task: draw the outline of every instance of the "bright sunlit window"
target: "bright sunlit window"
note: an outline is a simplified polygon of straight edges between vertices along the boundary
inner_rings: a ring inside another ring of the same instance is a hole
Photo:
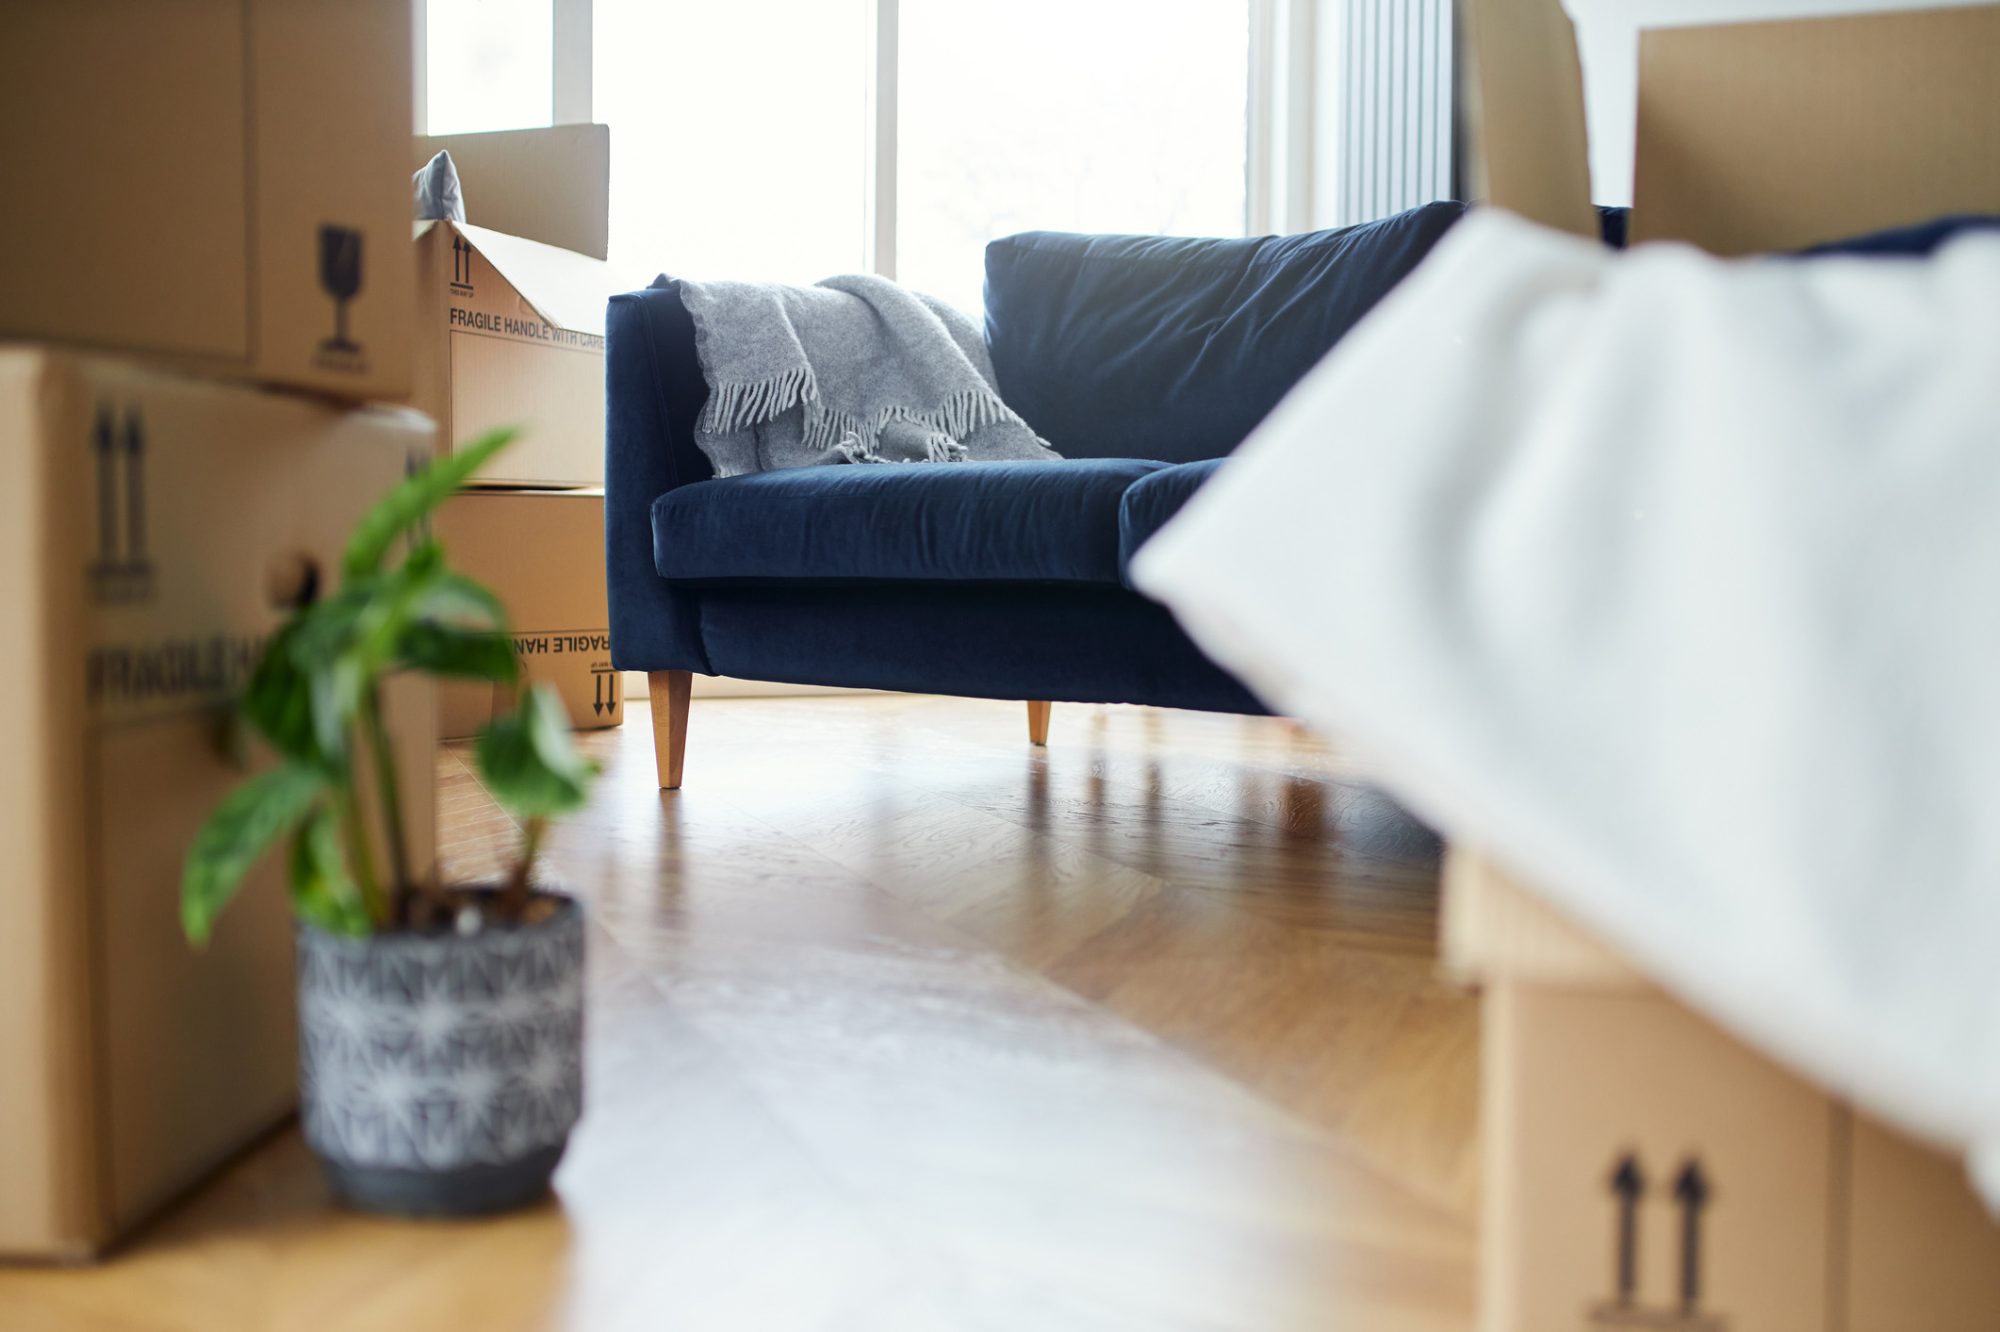
[[[544,126],[552,121],[552,0],[427,0],[425,15],[427,131],[433,135]]]
[[[698,278],[806,282],[862,267],[866,185],[868,28],[866,0],[594,0],[593,85],[596,118],[611,127],[611,258],[614,264]]]
[[[984,243],[995,237],[1029,229],[1195,235],[1242,235],[1245,223],[1246,80],[1249,44],[1248,0],[1185,0],[1151,7],[1124,0],[901,0],[901,27],[897,277],[975,312],[980,306]]]
[[[1242,235],[1246,216],[1246,152],[1251,0],[899,0],[896,102],[895,276],[975,312],[980,308],[984,244],[994,237],[1030,229],[1208,235]],[[595,118],[611,126],[610,260],[626,272],[803,283],[868,264],[873,0],[593,0],[590,76]],[[550,123],[552,0],[427,0],[428,127],[434,134]]]

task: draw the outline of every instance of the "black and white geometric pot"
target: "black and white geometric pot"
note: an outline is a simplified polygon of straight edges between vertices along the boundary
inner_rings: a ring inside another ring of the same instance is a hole
[[[544,1194],[582,1107],[583,917],[577,902],[563,897],[555,914],[531,926],[492,926],[473,933],[385,933],[359,939],[332,935],[301,922],[297,931],[303,1132],[340,1200],[363,1210],[413,1216],[469,1216],[528,1204]]]

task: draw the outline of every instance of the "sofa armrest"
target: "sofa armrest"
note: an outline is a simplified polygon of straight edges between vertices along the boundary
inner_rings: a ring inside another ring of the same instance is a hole
[[[664,279],[651,288],[611,298],[606,321],[606,562],[613,664],[622,670],[689,670],[712,674],[701,638],[699,598],[662,580],[656,570],[651,512],[655,499],[672,489],[711,478],[712,470],[693,442],[692,426],[708,395],[695,353],[693,325],[681,302],[677,283]]]

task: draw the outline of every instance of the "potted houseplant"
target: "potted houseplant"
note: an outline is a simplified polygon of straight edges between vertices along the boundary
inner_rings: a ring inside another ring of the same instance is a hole
[[[421,1215],[465,1215],[500,1210],[542,1195],[581,1109],[583,916],[576,901],[534,885],[534,864],[548,821],[581,807],[596,767],[576,754],[561,701],[546,689],[523,689],[504,609],[490,591],[448,567],[427,516],[512,437],[500,431],[415,473],[362,518],[346,547],[338,587],[297,607],[266,644],[241,701],[240,716],[278,758],[227,796],[198,833],[183,867],[182,918],[188,938],[200,945],[253,863],[287,839],[289,888],[297,921],[302,1126],[338,1197],[363,1209]],[[516,702],[479,735],[475,755],[484,786],[521,823],[521,844],[510,874],[499,884],[444,884],[416,873],[405,841],[392,747],[381,706],[383,683],[398,671],[480,680],[511,688]]]

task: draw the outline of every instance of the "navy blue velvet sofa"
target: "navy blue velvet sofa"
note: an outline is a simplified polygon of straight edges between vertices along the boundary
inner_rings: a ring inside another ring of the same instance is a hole
[[[716,480],[691,433],[707,394],[675,281],[612,299],[607,324],[607,558],[613,664],[649,673],[662,787],[680,785],[691,674],[1029,700],[1030,741],[1045,741],[1049,701],[1130,702],[1239,713],[1263,712],[1260,702],[1198,650],[1163,609],[1130,588],[1127,563],[1302,375],[1426,254],[1466,206],[1441,202],[1362,226],[1293,236],[1222,240],[1028,233],[993,242],[986,253],[986,333],[1003,397],[1063,454],[1063,462],[913,466],[826,466]],[[1825,248],[1860,253],[1926,253],[1961,227],[1992,220],[1947,219]],[[1606,243],[1623,242],[1624,210],[1599,210]]]
[[[607,322],[607,566],[614,665],[649,673],[662,787],[680,785],[691,675],[1028,700],[1030,741],[1044,742],[1050,701],[1130,702],[1239,713],[1263,712],[1260,702],[1198,650],[1164,609],[1130,588],[1127,563],[1318,358],[1418,262],[1464,208],[1444,202],[1363,226],[1297,236],[1220,240],[1030,233],[996,241],[987,249],[986,331],[1003,397],[1064,455],[1063,461],[912,466],[826,466],[718,479],[692,440],[692,425],[706,398],[690,321],[673,279],[612,299]]]

